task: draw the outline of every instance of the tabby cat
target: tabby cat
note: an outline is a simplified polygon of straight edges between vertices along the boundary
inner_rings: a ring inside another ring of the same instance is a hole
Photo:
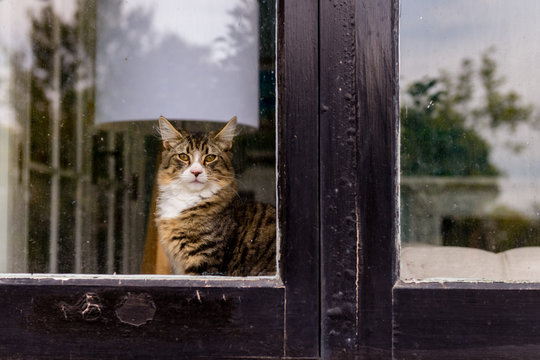
[[[215,274],[237,276],[274,275],[276,271],[276,214],[274,206],[247,201],[238,195],[232,160],[233,155],[231,150],[237,122],[234,116],[220,132],[196,133],[176,130],[166,118],[159,117],[159,128],[163,144],[162,156],[157,175],[158,193],[156,207],[156,220],[159,239],[169,259],[175,274]]]

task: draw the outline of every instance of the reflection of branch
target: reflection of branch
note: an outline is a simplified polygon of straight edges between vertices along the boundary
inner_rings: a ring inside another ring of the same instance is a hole
[[[511,130],[515,130],[516,125],[520,123],[526,123],[530,121],[533,110],[532,104],[525,105],[521,104],[521,96],[513,90],[504,93],[499,89],[505,82],[504,77],[497,77],[497,65],[492,56],[496,49],[491,47],[482,54],[482,63],[479,74],[485,93],[485,104],[481,107],[473,112],[474,117],[487,117],[490,127],[496,128],[502,125],[508,125]]]
[[[411,101],[402,105],[408,112],[417,116],[431,117],[432,121],[430,131],[435,131],[435,121],[443,121],[458,131],[474,132],[474,137],[481,138],[480,134],[488,128],[494,129],[503,127],[514,132],[519,124],[526,124],[532,128],[536,126],[540,118],[532,116],[534,109],[533,104],[522,104],[521,95],[512,90],[505,92],[501,89],[505,82],[504,77],[497,75],[497,65],[493,55],[496,50],[492,47],[483,53],[480,66],[475,70],[472,60],[466,59],[462,62],[461,68],[457,75],[452,75],[448,72],[442,70],[437,78],[418,81],[409,86],[407,93]],[[511,140],[504,144],[515,153],[523,150],[524,146],[523,142]],[[476,78],[481,85],[482,97],[476,97],[473,84]]]
[[[226,52],[227,56],[222,63],[226,65],[239,64],[238,59],[247,55],[254,46],[257,46],[258,38],[258,6],[256,1],[250,0],[241,0],[243,2],[228,12],[232,21],[227,27],[228,31],[226,36],[219,37],[217,40],[226,44],[227,51]]]
[[[130,104],[143,104],[152,102],[152,108],[165,109],[178,109],[188,119],[204,117],[213,120],[237,114],[239,105],[234,99],[236,89],[243,89],[257,99],[258,76],[256,42],[257,37],[256,22],[248,11],[256,14],[256,6],[248,6],[251,2],[243,1],[241,10],[242,18],[237,27],[237,20],[223,14],[231,23],[229,34],[223,34],[221,43],[227,45],[227,58],[218,62],[213,59],[216,43],[193,45],[174,32],[157,32],[154,27],[155,22],[153,11],[135,8],[126,13],[123,2],[103,2],[104,6],[98,10],[98,51],[96,67],[99,91],[97,92],[98,108],[98,117],[139,119],[142,114],[135,112],[131,113]],[[256,116],[256,112],[249,109],[242,114],[241,121],[255,121],[245,119]],[[222,110],[224,115],[216,116]]]

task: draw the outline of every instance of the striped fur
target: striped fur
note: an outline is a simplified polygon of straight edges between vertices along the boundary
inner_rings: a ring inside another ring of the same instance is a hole
[[[169,259],[175,274],[216,274],[238,276],[273,275],[276,271],[276,217],[275,208],[270,205],[246,201],[238,196],[231,151],[232,143],[236,126],[236,117],[232,118],[219,133],[190,133],[176,130],[164,117],[160,117],[159,121],[163,147],[162,158],[157,175],[158,193],[156,208],[156,221],[159,239]]]

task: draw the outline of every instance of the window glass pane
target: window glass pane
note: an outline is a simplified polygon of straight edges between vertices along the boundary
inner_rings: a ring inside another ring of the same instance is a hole
[[[0,261],[0,273],[46,273],[236,275],[276,275],[276,191],[275,0],[138,0],[131,1],[109,0],[0,0]]]
[[[401,181],[401,278],[408,279],[444,278],[501,280],[540,280],[540,178],[539,137],[540,104],[538,98],[540,79],[534,70],[540,56],[540,29],[537,24],[540,2],[532,0],[455,0],[402,0],[400,25]]]

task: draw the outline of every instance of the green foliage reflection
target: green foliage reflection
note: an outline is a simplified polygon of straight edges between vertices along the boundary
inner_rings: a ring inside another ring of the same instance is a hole
[[[401,110],[401,170],[404,175],[455,176],[493,176],[500,175],[500,171],[489,159],[490,145],[482,135],[488,129],[493,129],[505,126],[512,131],[519,123],[530,123],[534,120],[532,116],[533,109],[532,105],[523,105],[519,94],[513,91],[503,91],[504,79],[497,74],[497,65],[493,57],[494,49],[489,49],[482,55],[480,67],[476,68],[471,60],[467,59],[463,61],[459,72],[455,77],[444,71],[438,77],[419,80],[409,86]],[[521,144],[514,143],[512,149],[519,151]],[[479,91],[474,90],[479,83]]]

